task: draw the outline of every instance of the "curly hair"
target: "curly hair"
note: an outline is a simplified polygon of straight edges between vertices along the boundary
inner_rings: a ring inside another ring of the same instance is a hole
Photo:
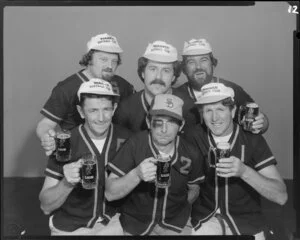
[[[86,67],[89,65],[90,65],[92,58],[93,54],[96,52],[102,52],[98,50],[91,49],[88,53],[84,54],[79,62],[80,65]],[[118,54],[118,64],[119,66],[122,62],[121,61],[121,57],[119,53],[115,53]]]
[[[138,75],[143,82],[144,82],[144,77],[143,79],[142,73],[144,72],[149,60],[148,59],[144,57],[140,57],[138,60],[138,67],[137,71]],[[175,78],[173,82],[172,83],[173,86],[176,82],[181,73],[181,69],[180,62],[178,61],[176,61],[171,64],[173,64],[174,76]]]

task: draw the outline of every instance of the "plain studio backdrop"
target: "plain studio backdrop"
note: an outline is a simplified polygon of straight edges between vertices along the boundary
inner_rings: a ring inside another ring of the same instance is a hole
[[[293,32],[296,28],[296,15],[288,12],[288,4],[284,2],[256,2],[255,6],[230,7],[200,6],[113,6],[63,7],[8,6],[4,8],[4,151],[4,177],[41,177],[47,162],[47,158],[35,133],[36,126],[42,116],[39,112],[50,95],[53,88],[58,82],[81,69],[79,61],[86,50],[86,43],[91,37],[101,33],[109,33],[116,36],[123,50],[122,63],[116,72],[134,85],[137,90],[143,89],[143,85],[137,74],[137,60],[144,52],[148,44],[156,40],[162,40],[175,46],[180,55],[184,42],[193,38],[205,38],[211,43],[214,55],[219,60],[215,75],[237,83],[245,89],[256,101],[271,120],[269,130],[264,135],[278,162],[278,169],[285,179],[293,179]],[[185,75],[181,75],[177,85],[186,81]]]

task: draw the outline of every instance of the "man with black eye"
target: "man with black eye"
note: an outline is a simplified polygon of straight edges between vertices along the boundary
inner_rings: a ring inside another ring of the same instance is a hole
[[[160,94],[155,96],[146,119],[149,130],[142,131],[129,138],[120,150],[112,162],[108,164],[108,168],[111,172],[106,182],[105,195],[108,201],[120,199],[124,198],[124,202],[121,208],[121,214],[120,219],[125,235],[190,235],[192,225],[188,224],[191,210],[191,205],[197,197],[199,193],[199,184],[204,181],[204,176],[202,170],[202,158],[198,150],[181,138],[178,133],[185,123],[182,114],[183,100],[171,94]],[[171,181],[169,187],[162,189],[155,185],[157,166],[157,156],[170,157],[171,170],[170,175]]]

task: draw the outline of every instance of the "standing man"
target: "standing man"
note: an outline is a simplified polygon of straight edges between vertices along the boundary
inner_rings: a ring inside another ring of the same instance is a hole
[[[193,126],[201,121],[197,108],[195,105],[196,98],[200,91],[201,87],[205,84],[212,82],[220,82],[233,89],[235,94],[237,108],[247,102],[255,102],[240,86],[235,83],[219,78],[213,76],[214,69],[217,65],[217,59],[213,55],[211,46],[206,39],[192,39],[184,44],[182,55],[182,72],[186,75],[188,82],[180,86],[178,89],[180,93],[178,96],[184,100],[184,117],[186,121],[186,127]],[[253,133],[257,133],[259,132],[263,133],[268,130],[269,123],[266,115],[262,113],[256,117],[256,120],[253,124]],[[235,116],[235,121],[237,121],[237,112]]]
[[[196,103],[207,127],[206,131],[199,125],[190,129],[185,132],[185,137],[191,142],[195,144],[205,157],[205,166],[206,180],[201,186],[201,191],[199,197],[195,202],[193,206],[191,217],[192,224],[194,228],[193,235],[254,235],[256,240],[265,240],[264,231],[266,227],[266,223],[262,213],[260,196],[283,206],[287,200],[287,196],[286,187],[276,167],[277,163],[267,143],[261,134],[253,134],[245,131],[237,124],[233,120],[236,111],[235,98],[235,94],[232,88],[227,87],[223,84],[219,83],[210,83],[203,86]],[[220,142],[225,142],[230,144],[230,156],[226,158],[221,158],[217,160],[216,167],[209,166],[209,159],[215,158],[212,154]]]
[[[161,94],[155,96],[147,118],[147,124],[150,131],[143,131],[138,133],[128,140],[120,150],[114,159],[109,165],[111,172],[107,180],[105,194],[108,200],[114,200],[126,197],[121,209],[121,214],[120,221],[126,235],[176,235],[181,234],[186,235],[191,233],[191,229],[187,224],[190,215],[191,205],[197,197],[199,193],[199,184],[205,179],[202,170],[202,157],[196,149],[177,135],[184,124],[182,116],[182,109],[183,101],[179,98],[173,95],[167,94]],[[170,155],[171,170],[170,175],[171,179],[171,183],[169,187],[165,189],[161,189],[155,186],[156,172],[157,168],[156,163],[158,155],[165,157]]]
[[[176,95],[176,89],[172,89],[172,85],[175,83],[181,72],[180,65],[178,61],[177,50],[173,46],[162,41],[155,41],[147,46],[146,50],[143,56],[138,59],[138,69],[137,71],[140,78],[145,84],[144,89],[132,95],[125,100],[121,102],[114,116],[113,122],[121,125],[129,129],[134,132],[142,131],[147,129],[146,116],[149,110],[152,99],[157,95],[167,93]]]
[[[91,38],[87,45],[87,53],[84,55],[79,63],[85,68],[67,78],[63,81],[59,82],[55,88],[52,91],[51,95],[45,104],[41,112],[44,117],[38,124],[37,127],[36,132],[47,155],[51,154],[55,147],[54,139],[55,133],[54,129],[59,125],[62,128],[67,129],[71,129],[83,122],[75,106],[78,105],[77,92],[81,84],[88,81],[92,78],[101,78],[111,83],[116,91],[120,94],[120,100],[130,95],[134,92],[133,86],[124,79],[115,74],[117,68],[121,63],[121,54],[123,51],[119,45],[117,39],[113,36],[106,33]]]
[[[123,233],[119,220],[119,214],[115,215],[117,210],[117,203],[108,203],[104,197],[104,189],[106,178],[108,173],[106,167],[119,149],[122,143],[129,137],[130,133],[128,130],[111,124],[112,117],[117,106],[116,99],[119,95],[113,91],[112,85],[106,81],[99,79],[92,79],[89,81],[82,83],[78,91],[79,104],[77,107],[80,116],[85,119],[85,123],[71,130],[71,158],[70,162],[64,164],[56,161],[54,154],[50,156],[45,171],[45,179],[44,184],[39,196],[41,204],[41,208],[45,214],[50,214],[49,225],[51,231],[51,235],[122,235]],[[87,190],[82,187],[79,171],[82,166],[81,156],[87,153],[91,153],[97,158],[96,164],[98,176],[96,188]]]

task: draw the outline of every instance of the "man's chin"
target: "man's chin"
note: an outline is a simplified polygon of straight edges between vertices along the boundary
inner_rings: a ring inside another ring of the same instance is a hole
[[[151,93],[155,96],[161,94],[165,94],[167,91],[168,90],[164,87],[154,87],[156,88],[152,88]]]
[[[171,139],[160,139],[157,141],[158,145],[162,146],[166,146],[170,144],[172,141],[169,140]]]
[[[109,81],[113,78],[114,74],[103,74],[102,77],[103,80]]]

